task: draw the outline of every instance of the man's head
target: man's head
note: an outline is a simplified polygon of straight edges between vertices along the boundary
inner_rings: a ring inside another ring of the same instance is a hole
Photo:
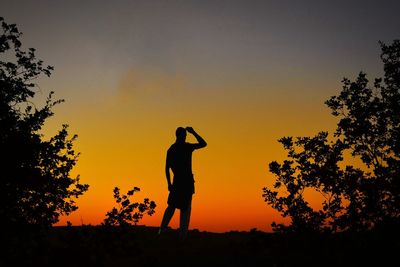
[[[176,130],[176,138],[177,142],[185,142],[187,133],[186,134],[186,129],[182,127],[178,127]]]

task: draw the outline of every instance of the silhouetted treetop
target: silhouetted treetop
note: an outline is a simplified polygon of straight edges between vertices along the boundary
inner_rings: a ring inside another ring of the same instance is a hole
[[[396,40],[390,45],[381,43],[384,78],[377,78],[371,86],[365,73],[361,72],[354,81],[344,78],[342,91],[325,102],[334,116],[339,118],[333,141],[328,142],[326,133],[320,133],[314,137],[302,137],[293,142],[292,136],[280,139],[290,159],[281,164],[274,162],[270,163],[270,170],[276,177],[275,189],[284,187],[289,195],[280,197],[277,192],[264,187],[264,197],[266,202],[286,216],[293,220],[288,227],[274,224],[275,230],[295,230],[307,228],[317,231],[361,230],[398,224],[400,219],[400,41]],[[320,192],[324,199],[322,210],[314,211],[302,195],[306,188]],[[352,166],[339,167],[339,162],[343,160],[343,154],[349,150],[351,155],[360,159],[364,166],[359,168]]]
[[[44,65],[42,60],[37,59],[35,55],[35,49],[30,48],[26,51],[22,49],[20,38],[22,34],[15,24],[8,24],[0,17],[1,28],[0,43],[0,143],[0,199],[2,204],[0,208],[0,216],[7,224],[31,224],[48,226],[56,222],[61,214],[68,214],[77,209],[74,199],[88,190],[88,185],[79,183],[79,176],[71,177],[70,172],[76,163],[78,155],[73,149],[73,145],[76,135],[69,137],[67,129],[68,125],[63,125],[60,131],[48,140],[44,140],[43,136],[40,132],[46,120],[53,115],[52,107],[64,101],[51,99],[54,92],[50,92],[43,107],[38,108],[33,102],[37,86],[34,82],[40,75],[50,76],[53,67]]]

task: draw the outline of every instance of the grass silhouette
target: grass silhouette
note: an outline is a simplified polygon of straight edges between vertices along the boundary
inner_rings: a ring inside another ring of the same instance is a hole
[[[258,265],[267,266],[384,266],[396,260],[396,255],[400,248],[399,233],[380,231],[350,234],[346,233],[326,236],[318,235],[313,236],[297,234],[293,235],[268,233],[258,231],[254,229],[248,232],[233,231],[224,233],[215,233],[190,230],[187,240],[181,242],[178,237],[178,231],[170,229],[162,236],[157,235],[158,228],[142,226],[96,226],[84,225],[80,226],[54,227],[49,229],[27,229],[16,232],[8,231],[2,242],[7,242],[0,262],[1,266],[133,266],[254,266]]]

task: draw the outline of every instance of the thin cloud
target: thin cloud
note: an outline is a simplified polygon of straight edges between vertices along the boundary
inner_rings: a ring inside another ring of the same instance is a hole
[[[183,90],[187,84],[187,80],[185,76],[179,73],[169,73],[156,69],[145,69],[131,68],[121,78],[117,86],[117,95],[120,100],[133,100],[138,99],[172,95]]]

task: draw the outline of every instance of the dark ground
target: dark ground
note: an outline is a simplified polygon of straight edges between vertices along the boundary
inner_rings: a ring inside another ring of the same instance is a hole
[[[399,266],[400,242],[398,231],[396,233],[383,231],[371,233],[343,234],[328,237],[305,235],[282,235],[266,233],[255,230],[248,232],[209,233],[209,232],[190,231],[188,238],[185,242],[179,242],[177,232],[172,230],[161,236],[157,236],[157,228],[140,226],[127,228],[91,226],[77,226],[75,227],[56,227],[46,230],[9,229],[2,234],[3,247],[0,262],[0,266],[155,266],[298,266]]]

